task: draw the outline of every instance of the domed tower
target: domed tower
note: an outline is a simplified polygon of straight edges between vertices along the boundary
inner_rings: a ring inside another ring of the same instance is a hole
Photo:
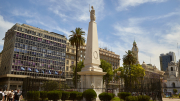
[[[136,64],[139,64],[138,55],[138,51],[139,51],[136,43],[134,39],[132,50],[132,52],[133,52],[135,57],[137,60]]]

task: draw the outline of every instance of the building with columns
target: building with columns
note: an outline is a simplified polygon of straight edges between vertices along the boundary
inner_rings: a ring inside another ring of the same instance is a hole
[[[143,60],[142,66],[145,70],[145,77],[152,78],[158,78],[163,77],[163,76],[165,72],[157,69],[156,66],[151,65],[153,64],[146,64]]]

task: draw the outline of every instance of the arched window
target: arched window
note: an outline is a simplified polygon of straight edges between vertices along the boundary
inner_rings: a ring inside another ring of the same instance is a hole
[[[175,83],[173,81],[172,86],[174,89],[175,87]]]
[[[173,67],[171,67],[171,71],[173,71]]]

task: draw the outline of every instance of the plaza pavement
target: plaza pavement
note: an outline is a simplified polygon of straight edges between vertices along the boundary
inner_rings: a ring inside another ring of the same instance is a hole
[[[163,101],[180,101],[180,99],[177,99],[173,98],[175,99],[163,98]]]

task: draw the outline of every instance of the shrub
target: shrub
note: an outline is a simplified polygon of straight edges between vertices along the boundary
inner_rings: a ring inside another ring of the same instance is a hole
[[[100,94],[99,95],[99,99],[102,101],[108,101],[112,100],[114,95],[111,93],[104,92]]]
[[[83,92],[83,97],[87,98],[86,99],[86,101],[91,101],[91,100],[96,98],[97,96],[96,92],[92,89],[88,89]]]
[[[131,95],[131,93],[125,92],[120,92],[119,94],[118,92],[118,97],[121,99],[125,100],[126,97]]]
[[[128,96],[124,99],[127,101],[139,101],[138,98],[139,97],[133,96]]]
[[[61,99],[62,93],[63,92],[57,91],[49,91],[47,94],[48,100],[51,100],[56,101],[60,99]]]
[[[112,95],[113,99],[115,96],[115,94],[113,92]]]
[[[77,99],[75,100],[82,100],[83,98],[83,93],[79,92],[77,94]]]
[[[68,100],[70,96],[70,93],[65,91],[63,93],[62,91],[62,95],[61,100]]]
[[[70,95],[69,100],[73,100],[74,101],[76,99],[78,92],[77,91],[73,91],[69,93],[71,94]]]
[[[40,96],[40,92],[38,91],[31,91],[27,92],[27,99],[30,100],[39,100]]]
[[[173,89],[173,91],[176,95],[177,92],[177,89]]]
[[[146,95],[141,95],[139,96],[138,97],[138,101],[149,101],[150,99],[150,97]]]
[[[46,99],[47,97],[47,92],[45,91],[40,91],[40,97],[42,100],[42,101]]]

